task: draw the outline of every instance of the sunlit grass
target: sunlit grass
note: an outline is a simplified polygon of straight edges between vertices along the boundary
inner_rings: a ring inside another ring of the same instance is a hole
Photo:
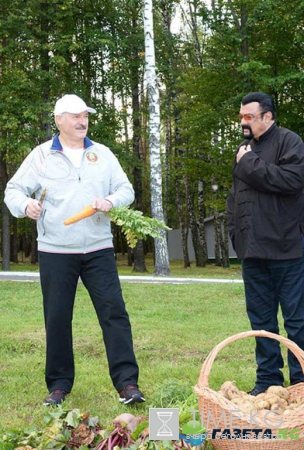
[[[157,284],[138,284],[122,283],[123,292],[132,323],[135,350],[140,368],[140,385],[146,396],[146,403],[131,407],[133,414],[148,414],[149,407],[178,407],[188,398],[196,404],[196,398],[193,394],[193,386],[197,383],[203,361],[212,349],[225,338],[250,328],[245,309],[243,285],[210,283],[197,285]],[[15,428],[24,428],[30,425],[42,427],[45,411],[42,402],[47,393],[44,381],[45,342],[41,296],[39,283],[23,283],[2,281],[0,292],[0,327],[1,331],[0,346],[0,432]],[[96,316],[85,288],[80,284],[78,289],[73,323],[76,370],[76,378],[73,391],[65,403],[66,408],[78,408],[100,418],[101,422],[106,425],[119,413],[131,410],[118,402],[118,396],[111,383],[101,333]],[[209,381],[211,388],[218,389],[225,380],[234,380],[241,389],[250,389],[255,380],[254,339],[248,339],[235,342],[222,350],[214,362]]]
[[[232,260],[229,268],[217,267],[212,261],[204,267],[196,267],[195,262],[192,262],[190,267],[186,269],[184,268],[183,261],[179,260],[170,261],[170,275],[177,277],[211,278],[222,278],[241,279],[241,267],[239,263],[234,260]],[[145,261],[147,272],[143,273],[138,273],[133,271],[133,267],[128,265],[128,259],[126,254],[122,255],[117,253],[117,262],[118,270],[120,275],[130,275],[149,276],[153,275],[154,269],[153,256],[150,254],[146,255]],[[30,264],[28,260],[19,255],[19,264],[11,263],[10,271],[38,271],[38,264],[34,265]]]

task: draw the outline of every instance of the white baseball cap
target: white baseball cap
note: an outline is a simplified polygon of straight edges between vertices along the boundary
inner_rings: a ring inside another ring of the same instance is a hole
[[[78,114],[86,111],[90,113],[96,113],[96,110],[92,108],[87,106],[86,104],[81,98],[74,94],[68,94],[66,95],[65,95],[56,102],[54,111],[54,115],[59,115],[65,113],[65,112],[73,114]]]

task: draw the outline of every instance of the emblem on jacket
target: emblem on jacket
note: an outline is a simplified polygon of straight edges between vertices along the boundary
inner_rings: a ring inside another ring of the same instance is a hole
[[[90,152],[86,154],[86,159],[87,157],[88,161],[93,162],[95,162],[99,159],[98,158],[97,154],[93,152]]]

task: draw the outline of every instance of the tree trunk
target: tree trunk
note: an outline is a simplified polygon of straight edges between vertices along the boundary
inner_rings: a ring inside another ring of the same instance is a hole
[[[25,258],[27,258],[30,256],[31,252],[31,243],[29,235],[27,232],[24,232],[22,236],[22,250]]]
[[[171,125],[170,118],[166,118],[165,125],[165,147],[164,170],[164,185],[165,189],[164,202],[164,219],[167,224],[168,214],[168,208],[170,200],[169,197],[169,180],[170,168],[169,159],[172,149],[171,129]]]
[[[132,267],[133,265],[134,258],[133,251],[134,250],[129,247],[128,248],[128,254],[127,252],[128,258],[128,267]]]
[[[227,213],[227,211],[225,211],[222,217],[223,217],[222,221],[223,225],[223,237],[222,256],[222,263],[223,267],[227,268],[230,267],[229,250],[228,230]]]
[[[204,194],[204,184],[202,179],[199,179],[198,188],[198,230],[200,246],[202,254],[203,266],[205,266],[208,261],[208,252],[206,239],[205,226],[205,217]]]
[[[198,19],[199,15],[198,10],[198,6],[197,1],[192,1],[194,0],[188,1],[189,12],[190,18],[191,28],[191,32],[193,40],[194,49],[195,55],[196,60],[200,68],[204,65],[203,64],[201,53],[201,36],[200,38],[201,32],[198,26]]]
[[[113,243],[115,254],[117,254],[119,252],[120,248],[119,244],[118,231],[118,227],[112,221],[111,223],[111,230],[113,238]]]
[[[137,41],[133,39],[132,50],[131,78],[132,88],[132,112],[133,134],[133,153],[138,162],[134,166],[133,172],[134,178],[135,202],[135,209],[143,212],[143,196],[142,169],[141,146],[141,131],[140,112],[139,89],[140,80],[138,63],[139,59],[139,50]],[[141,273],[147,272],[145,261],[145,258],[143,242],[139,240],[133,252],[134,262],[134,267],[133,271]],[[132,30],[137,34],[138,24],[137,16],[134,15],[132,19]]]
[[[11,261],[17,264],[18,264],[18,252],[19,248],[18,237],[18,227],[17,218],[13,217],[12,220],[13,229],[13,233],[11,241]]]
[[[155,59],[154,36],[153,23],[152,0],[144,0],[144,22],[145,44],[145,54],[146,72],[148,96],[149,108],[149,136],[150,166],[151,176],[150,180],[151,194],[151,205],[152,217],[162,221],[164,220],[162,200],[162,171],[160,153],[160,106],[158,82],[155,67]],[[163,276],[170,274],[169,261],[166,230],[160,230],[160,234],[161,238],[155,238],[155,266],[154,275]]]
[[[161,0],[160,5],[165,32],[168,36],[168,42],[169,48],[167,48],[168,56],[168,66],[169,78],[164,81],[166,85],[165,93],[166,97],[164,101],[165,102],[166,116],[164,119],[165,123],[165,151],[163,163],[164,165],[164,188],[165,192],[164,199],[164,216],[166,222],[168,218],[168,210],[170,202],[169,194],[170,190],[170,157],[172,153],[172,128],[171,103],[173,99],[172,80],[174,71],[172,62],[173,58],[173,52],[170,50],[172,46],[170,44],[173,40],[171,29],[172,17],[172,7],[167,0]]]
[[[125,241],[122,231],[121,233],[121,229],[117,229],[118,239],[120,243],[120,247],[121,255],[124,256],[127,246],[127,243],[126,245]]]
[[[178,212],[179,224],[181,235],[181,239],[183,254],[184,268],[187,268],[191,266],[189,257],[188,246],[188,229],[187,222],[185,219],[185,215],[183,209],[183,203],[181,195],[180,181],[176,176],[176,200]]]
[[[195,255],[196,263],[196,267],[204,267],[205,263],[204,259],[203,250],[201,247],[197,222],[195,214],[193,202],[191,196],[189,187],[187,187],[187,199],[188,211],[190,219],[190,225],[192,237],[193,246]]]
[[[9,211],[4,202],[3,201],[2,212],[2,270],[6,271],[10,271],[10,215]],[[2,186],[2,191],[4,196],[4,192],[8,179],[7,168],[5,158],[4,151],[0,153],[0,175]]]
[[[147,272],[146,266],[145,263],[145,257],[143,240],[139,239],[134,249],[133,248],[134,265],[133,272]]]
[[[188,247],[188,214],[185,213],[183,206],[186,202],[185,195],[182,195],[182,191],[181,186],[183,186],[183,192],[186,193],[185,178],[180,176],[182,172],[181,163],[178,161],[179,157],[183,157],[185,153],[181,145],[181,139],[179,121],[180,123],[180,114],[178,106],[175,107],[174,109],[175,129],[175,178],[176,196],[176,200],[178,211],[178,219],[181,235],[181,239],[183,254],[184,268],[187,268],[191,266],[190,261]],[[177,105],[177,97],[175,92],[173,99],[175,104]]]
[[[214,245],[215,261],[215,265],[218,266],[222,266],[221,261],[220,244],[221,240],[220,235],[220,231],[219,214],[217,208],[215,208],[214,211]]]
[[[10,269],[10,219],[10,214],[8,209],[4,203],[3,202],[2,213],[2,270],[5,271],[9,271]]]

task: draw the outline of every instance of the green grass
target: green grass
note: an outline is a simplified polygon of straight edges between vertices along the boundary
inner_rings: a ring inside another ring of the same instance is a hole
[[[102,424],[108,425],[117,414],[128,411],[134,414],[148,415],[149,407],[178,407],[187,404],[190,410],[197,407],[197,399],[193,392],[193,386],[197,383],[203,361],[212,349],[225,338],[250,328],[245,308],[243,284],[223,284],[138,284],[122,283],[123,292],[132,324],[135,350],[140,368],[140,386],[146,395],[146,403],[129,407],[119,404],[117,394],[111,383],[100,328],[85,288],[80,283],[77,294],[73,324],[76,373],[74,389],[65,403],[66,409],[79,408],[82,412],[90,410],[92,416],[98,416]],[[45,342],[41,296],[39,283],[23,283],[2,281],[0,293],[0,435],[13,428],[24,429],[30,425],[42,428],[46,408],[42,406],[42,400],[47,394],[44,379]],[[255,383],[254,339],[235,341],[220,352],[213,365],[209,380],[210,387],[217,390],[225,380],[234,380],[239,388],[246,390]]]
[[[183,266],[183,261],[175,260],[170,262],[170,275],[177,277],[211,278],[218,278],[241,279],[241,265],[233,260],[232,259],[230,268],[217,267],[212,262],[207,264],[205,267],[196,267],[195,263],[191,263],[191,267],[185,269]],[[121,275],[130,275],[149,276],[153,275],[154,269],[153,259],[151,254],[146,255],[145,261],[146,263],[147,272],[143,273],[133,272],[133,268],[128,265],[127,255],[117,254],[117,263],[120,276]],[[29,263],[27,258],[23,258],[22,255],[19,255],[19,264],[11,263],[10,271],[38,271],[38,265],[33,265]]]

